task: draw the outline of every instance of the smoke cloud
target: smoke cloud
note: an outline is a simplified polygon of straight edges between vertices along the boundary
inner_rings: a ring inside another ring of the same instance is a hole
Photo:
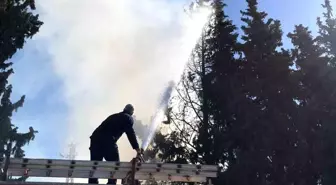
[[[147,124],[155,112],[158,101],[168,82],[178,80],[182,72],[190,53],[198,38],[210,12],[208,9],[202,9],[191,17],[182,10],[189,2],[178,0],[70,0],[41,0],[38,8],[41,12],[41,18],[45,23],[41,29],[38,38],[45,40],[48,44],[47,50],[52,60],[53,69],[63,82],[63,94],[69,109],[67,120],[68,127],[63,130],[69,134],[64,141],[64,146],[71,141],[77,143],[77,159],[89,159],[89,137],[95,128],[109,115],[121,111],[125,104],[130,103],[134,105],[136,118]],[[120,157],[122,161],[129,161],[135,154],[124,135],[119,142]]]

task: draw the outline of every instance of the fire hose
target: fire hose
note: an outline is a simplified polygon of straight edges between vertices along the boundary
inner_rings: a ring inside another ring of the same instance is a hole
[[[141,152],[137,153],[136,157],[131,160],[131,162],[132,166],[131,171],[129,171],[124,179],[122,179],[122,184],[125,185],[139,185],[141,184],[139,180],[135,179],[135,174],[137,170],[137,165],[141,163],[145,162],[144,157],[144,149],[141,149]]]

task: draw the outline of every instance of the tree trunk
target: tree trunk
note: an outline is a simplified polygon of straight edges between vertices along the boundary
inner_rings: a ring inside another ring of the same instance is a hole
[[[5,161],[4,159],[5,164],[3,168],[3,173],[1,175],[1,181],[6,181],[7,179],[7,173],[9,165],[10,160],[10,156],[12,147],[12,141],[10,141],[10,142],[7,146],[5,153]]]

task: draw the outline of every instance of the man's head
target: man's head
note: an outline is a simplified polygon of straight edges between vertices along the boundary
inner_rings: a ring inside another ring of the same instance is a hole
[[[123,110],[123,112],[124,112],[130,115],[133,115],[134,111],[134,107],[130,104],[127,104]]]

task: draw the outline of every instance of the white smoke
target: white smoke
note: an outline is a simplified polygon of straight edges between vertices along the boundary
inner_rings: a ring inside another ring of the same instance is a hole
[[[124,105],[131,102],[135,107],[135,114],[143,123],[149,121],[150,117],[155,111],[159,96],[169,80],[176,81],[180,76],[189,55],[198,38],[210,12],[205,8],[191,18],[183,10],[184,6],[189,4],[185,1],[177,0],[68,0],[45,0],[40,2],[39,8],[44,24],[40,31],[38,39],[43,39],[48,42],[48,51],[52,58],[53,67],[55,71],[64,82],[64,95],[69,108],[68,127],[63,130],[69,133],[69,137],[64,140],[65,146],[70,140],[78,143],[77,150],[77,159],[89,159],[89,137],[94,129],[109,115],[122,110]],[[124,135],[119,142],[120,158],[124,161],[129,161],[135,154]]]

